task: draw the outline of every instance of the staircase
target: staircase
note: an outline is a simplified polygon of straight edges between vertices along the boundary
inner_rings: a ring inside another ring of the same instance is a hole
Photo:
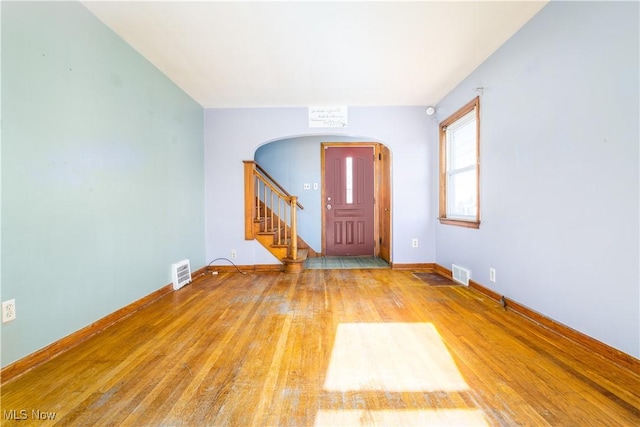
[[[278,259],[283,263],[284,271],[288,273],[299,273],[303,271],[305,261],[312,251],[309,247],[297,234],[297,210],[305,209],[297,200],[296,196],[291,195],[261,167],[255,161],[244,161],[245,201],[245,239],[258,241]]]
[[[296,256],[293,256],[292,243],[292,238],[287,231],[287,225],[279,224],[280,222],[276,217],[274,226],[273,227],[274,220],[268,217],[254,220],[254,231],[255,239],[263,245],[272,254],[283,263],[285,272],[292,273],[300,273],[304,268],[304,263],[308,256],[309,252],[308,248],[301,247],[301,239],[298,237]],[[288,233],[289,237],[282,237]]]

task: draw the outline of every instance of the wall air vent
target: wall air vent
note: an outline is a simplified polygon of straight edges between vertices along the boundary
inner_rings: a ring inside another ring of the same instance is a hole
[[[470,274],[470,270],[464,268],[458,265],[452,264],[452,279],[457,282],[467,286],[469,285]]]
[[[188,259],[176,263],[172,264],[172,271],[173,289],[177,290],[181,288],[192,281],[191,275],[190,264]]]

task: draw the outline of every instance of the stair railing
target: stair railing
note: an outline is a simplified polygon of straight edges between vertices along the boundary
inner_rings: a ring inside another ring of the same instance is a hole
[[[282,186],[254,161],[243,161],[244,165],[245,197],[245,240],[251,240],[255,238],[256,229],[255,224],[259,224],[258,232],[273,232],[276,245],[287,246],[288,257],[296,261],[298,254],[297,239],[297,209],[305,209],[297,200],[297,196],[292,196]]]

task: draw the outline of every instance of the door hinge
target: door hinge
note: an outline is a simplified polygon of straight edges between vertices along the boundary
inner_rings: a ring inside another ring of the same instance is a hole
[[[382,238],[379,238],[379,243],[381,246],[382,242]]]
[[[382,158],[382,156],[380,152],[378,155],[378,160],[381,160]]]

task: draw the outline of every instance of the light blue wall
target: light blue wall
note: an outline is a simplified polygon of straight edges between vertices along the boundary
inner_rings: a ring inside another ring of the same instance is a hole
[[[243,160],[253,160],[258,147],[273,141],[304,136],[303,141],[313,141],[318,150],[308,166],[316,171],[306,175],[301,172],[294,180],[311,178],[320,171],[319,141],[330,132],[337,141],[349,136],[353,140],[382,142],[392,151],[392,235],[392,259],[394,263],[429,263],[435,260],[435,236],[437,160],[437,144],[434,136],[438,125],[425,115],[424,107],[350,107],[348,127],[340,132],[330,129],[309,129],[307,108],[275,108],[209,109],[205,110],[205,159],[206,223],[207,231],[206,246],[207,258],[229,257],[232,248],[238,252],[237,262],[242,265],[274,264],[278,261],[256,242],[244,240],[243,205]],[[411,248],[411,238],[419,238],[420,248]],[[290,164],[282,170],[291,170]],[[305,194],[301,189],[296,196]],[[297,182],[299,188],[304,183]]]
[[[492,56],[437,105],[439,118],[444,119],[475,96],[474,87],[484,87],[481,103],[481,229],[474,230],[442,225],[437,226],[437,263],[449,267],[453,262],[471,268],[473,279],[541,313],[636,357],[640,357],[639,191],[639,92],[639,11],[637,2],[551,2]],[[497,283],[489,283],[489,267],[497,268]]]
[[[17,320],[2,325],[2,363],[3,367],[101,318],[171,282],[170,264],[188,257],[194,269],[204,265],[203,109],[77,2],[2,2],[2,301],[15,297]]]

